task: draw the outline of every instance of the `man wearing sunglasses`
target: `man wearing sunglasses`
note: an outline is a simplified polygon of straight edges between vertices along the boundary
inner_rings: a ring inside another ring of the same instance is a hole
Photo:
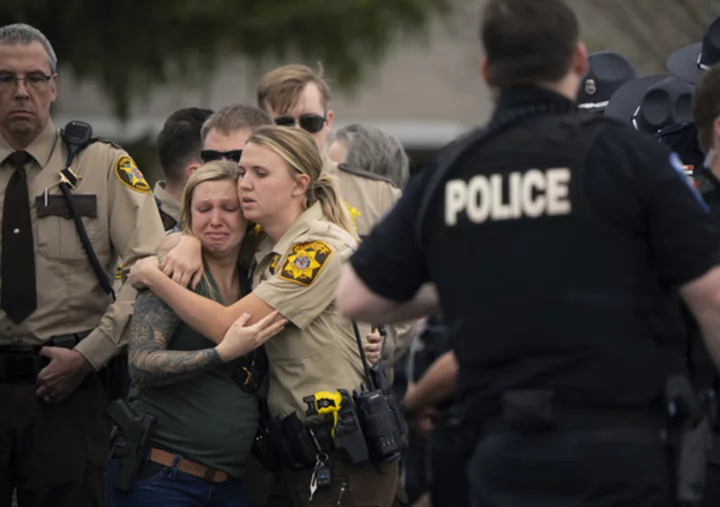
[[[203,163],[225,159],[239,162],[243,148],[253,129],[263,125],[268,125],[272,123],[270,117],[263,111],[255,107],[243,104],[233,104],[219,110],[209,117],[202,127],[201,134],[202,145],[201,158]]]
[[[312,135],[325,162],[324,170],[338,177],[341,191],[358,233],[362,237],[368,234],[383,215],[400,197],[400,192],[389,179],[345,164],[338,165],[331,161],[327,152],[327,139],[332,130],[334,114],[328,107],[331,98],[329,85],[319,75],[304,65],[286,65],[267,73],[260,82],[257,92],[258,105],[268,113],[276,125],[299,128],[304,129]]]

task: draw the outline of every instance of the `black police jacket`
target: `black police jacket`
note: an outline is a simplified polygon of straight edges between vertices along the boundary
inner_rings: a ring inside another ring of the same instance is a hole
[[[472,398],[478,416],[499,413],[502,394],[511,389],[551,388],[559,405],[570,407],[648,409],[661,407],[667,375],[678,368],[678,347],[660,344],[650,319],[658,286],[669,289],[693,280],[714,265],[717,236],[700,199],[687,184],[670,152],[644,135],[604,117],[580,115],[568,100],[548,91],[524,87],[503,93],[488,133],[463,148],[444,173],[442,167],[430,169],[409,185],[402,199],[360,247],[350,262],[358,275],[374,293],[396,301],[408,300],[421,284],[431,280],[437,285],[443,313],[454,328],[453,346],[460,365],[459,384],[461,398]],[[415,228],[419,208],[421,225]]]

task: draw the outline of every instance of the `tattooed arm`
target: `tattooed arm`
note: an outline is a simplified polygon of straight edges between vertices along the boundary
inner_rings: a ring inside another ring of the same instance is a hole
[[[142,291],[137,297],[131,323],[129,343],[129,373],[134,384],[143,387],[152,387],[173,384],[224,362],[215,347],[191,351],[181,351],[167,350],[168,343],[182,321],[168,306],[149,291]]]

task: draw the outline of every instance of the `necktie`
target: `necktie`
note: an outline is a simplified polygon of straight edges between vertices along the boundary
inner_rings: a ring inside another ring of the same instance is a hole
[[[0,270],[0,307],[17,325],[27,318],[37,307],[33,239],[29,196],[25,166],[32,158],[27,152],[20,151],[12,153],[8,159],[15,170],[7,185],[2,213],[2,254]]]

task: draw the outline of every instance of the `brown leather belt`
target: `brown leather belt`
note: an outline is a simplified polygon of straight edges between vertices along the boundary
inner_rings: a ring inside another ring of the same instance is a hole
[[[194,476],[202,478],[210,482],[217,483],[221,483],[231,479],[226,472],[214,469],[182,458],[177,463],[177,470]],[[155,463],[163,465],[167,467],[172,467],[175,465],[176,455],[166,451],[156,448],[151,448],[150,453],[149,460]]]

